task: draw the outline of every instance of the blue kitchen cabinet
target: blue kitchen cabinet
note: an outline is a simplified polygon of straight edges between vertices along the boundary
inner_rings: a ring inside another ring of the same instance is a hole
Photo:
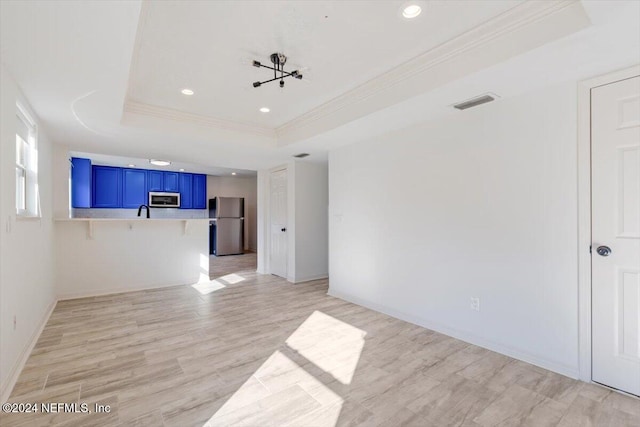
[[[197,174],[104,166],[91,166],[90,159],[72,158],[73,168],[71,174],[72,181],[71,188],[72,208],[137,208],[143,204],[148,204],[148,192],[179,192],[181,196],[181,209],[207,209],[207,175]]]
[[[164,188],[163,192],[177,192],[181,191],[180,188],[181,183],[180,182],[180,173],[176,172],[164,172]]]
[[[193,209],[193,193],[192,195],[193,187],[193,175],[189,173],[180,173],[179,178],[180,206],[181,209]]]
[[[160,171],[153,170],[149,170],[147,178],[148,180],[148,191],[153,192],[161,192],[165,191],[164,188],[164,172]]]
[[[79,158],[72,157],[71,162],[72,166],[71,171],[71,206],[74,208],[91,208],[91,201],[92,187],[91,189],[92,178],[91,159]]]
[[[122,208],[137,208],[141,205],[148,203],[147,196],[147,176],[150,171],[139,169],[132,169],[126,168],[122,170]]]
[[[194,209],[205,209],[207,206],[207,190],[206,175],[198,174],[193,174],[192,182],[193,188],[192,195],[193,193],[193,199],[192,201]]]
[[[103,166],[93,166],[92,171],[92,202],[91,206],[94,208],[120,208],[122,205],[122,168]]]

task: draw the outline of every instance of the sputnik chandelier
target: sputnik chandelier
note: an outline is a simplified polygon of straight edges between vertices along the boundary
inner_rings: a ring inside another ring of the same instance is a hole
[[[285,85],[284,78],[291,77],[301,80],[303,76],[300,74],[299,70],[288,72],[284,70],[284,66],[288,58],[282,53],[274,53],[270,55],[270,59],[273,64],[273,67],[267,66],[262,64],[258,61],[253,60],[253,67],[266,68],[274,71],[274,78],[262,82],[258,81],[253,83],[253,87],[257,88],[266,83],[272,82],[276,80],[280,80],[279,84],[282,89]]]

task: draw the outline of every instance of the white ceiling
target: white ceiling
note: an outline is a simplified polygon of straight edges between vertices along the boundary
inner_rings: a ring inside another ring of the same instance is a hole
[[[169,171],[196,173],[217,176],[223,176],[244,178],[257,176],[256,171],[240,169],[234,169],[218,167],[187,162],[179,162],[173,161],[169,166],[158,166],[150,163],[150,159],[134,157],[128,157],[72,151],[69,156],[92,159],[92,164],[107,166],[122,167],[131,167],[143,169]]]
[[[413,20],[404,19],[399,12],[405,1],[304,1],[223,1],[190,3],[189,8],[178,2],[145,2],[137,36],[137,42],[129,85],[129,97],[134,101],[200,115],[273,128],[277,128],[310,110],[500,14],[518,4],[519,0],[484,0],[480,2],[463,1],[431,2],[424,4],[425,12]],[[251,87],[253,82],[273,78],[271,70],[254,68],[251,64],[254,59],[270,66],[269,55],[274,52],[283,52],[289,57],[286,70],[303,69],[303,81],[285,79],[285,89],[280,89],[277,81],[258,88]],[[179,91],[187,86],[195,91],[194,96],[184,96]],[[266,115],[258,111],[264,105],[272,111]]]
[[[291,155],[303,151],[312,153],[308,161],[325,161],[327,150],[422,121],[459,113],[448,107],[453,103],[489,91],[507,98],[560,81],[573,81],[640,62],[640,1],[587,1],[582,3],[593,25],[589,25],[579,4],[566,0],[554,2],[424,1],[424,12],[414,23],[398,18],[399,2],[329,2],[143,2],[14,2],[0,1],[0,60],[20,86],[51,138],[71,150],[141,159],[162,158],[208,168],[255,169],[271,167],[291,159]],[[267,62],[269,52],[283,50],[295,65],[308,66],[309,81],[287,81],[284,91],[268,85],[254,90],[249,83],[269,74],[250,65],[252,58]],[[188,84],[197,94],[187,99],[178,90]],[[273,110],[265,116],[256,110],[266,104]],[[552,14],[555,23],[542,22]],[[331,51],[339,61],[327,60]],[[555,11],[541,13],[552,4]]]

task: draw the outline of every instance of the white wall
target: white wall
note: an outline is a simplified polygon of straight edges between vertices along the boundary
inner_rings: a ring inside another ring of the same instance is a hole
[[[70,179],[71,165],[70,161],[69,148],[65,146],[57,143],[53,145],[52,160],[52,166],[53,208],[53,218],[70,218]]]
[[[576,84],[567,83],[515,98],[498,101],[436,123],[426,123],[330,152],[330,293],[404,319],[574,377],[578,376],[577,271]],[[470,297],[481,298],[481,312],[470,310]]]
[[[295,209],[294,223],[295,236],[295,270],[292,278],[294,282],[301,282],[328,277],[328,170],[327,165],[304,162],[295,162],[293,170],[294,182],[294,199],[292,204]]]
[[[270,226],[268,222],[269,214],[269,202],[270,190],[269,185],[270,171],[266,170],[258,170],[257,175],[257,261],[257,272],[261,274],[269,274],[269,252],[268,250],[270,237],[269,234]]]
[[[129,291],[158,287],[198,283],[209,278],[208,220],[188,220],[188,231],[184,235],[184,220],[141,220],[129,222],[125,220],[99,221],[94,223],[93,238],[88,238],[88,223],[84,221],[55,221],[56,249],[56,290],[60,299]]]
[[[245,239],[244,246],[245,250],[249,249],[257,252],[257,177],[239,177],[235,176],[231,177],[211,176],[207,176],[207,200],[217,196],[226,197],[245,197]]]
[[[270,273],[270,226],[269,222],[270,202],[270,176],[273,170],[287,168],[287,243],[288,247],[287,280],[296,283],[328,277],[328,172],[326,164],[317,164],[304,161],[291,161],[285,165],[269,170],[258,170],[258,261],[257,272],[265,274]]]
[[[15,167],[16,101],[20,100],[24,107],[28,107],[16,84],[4,67],[0,65],[0,251],[0,401],[4,402],[33,343],[55,302],[53,275],[53,256],[51,162],[52,145],[46,136],[43,126],[39,122],[38,141],[38,170],[40,199],[42,219],[15,219]],[[13,324],[14,315],[17,321],[15,331]],[[31,115],[37,119],[31,110]]]

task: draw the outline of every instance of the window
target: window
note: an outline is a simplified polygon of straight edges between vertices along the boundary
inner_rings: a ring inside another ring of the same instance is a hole
[[[35,123],[23,107],[17,104],[16,131],[16,213],[21,216],[39,216],[37,169],[38,164],[37,157],[36,140],[37,133]]]

